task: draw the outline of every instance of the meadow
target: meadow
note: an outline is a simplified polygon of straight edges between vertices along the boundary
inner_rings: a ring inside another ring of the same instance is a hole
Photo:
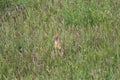
[[[1,0],[0,3],[0,80],[120,80],[120,0]],[[58,53],[56,53],[54,47],[54,41],[53,36],[58,34],[60,38],[61,43],[65,53],[63,57],[57,56],[53,56]]]

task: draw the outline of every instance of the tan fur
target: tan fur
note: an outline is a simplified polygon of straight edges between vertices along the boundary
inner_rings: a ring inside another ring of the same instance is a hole
[[[55,36],[54,37],[54,42],[55,52],[57,53],[62,57],[63,56],[63,52],[60,41],[59,40],[59,36],[57,35]]]
[[[55,46],[55,48],[60,50],[61,49],[61,45],[59,41],[57,40],[55,40],[55,44],[54,42]]]

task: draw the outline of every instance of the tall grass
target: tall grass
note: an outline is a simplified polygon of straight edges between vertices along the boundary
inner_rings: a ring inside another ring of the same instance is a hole
[[[3,80],[42,80],[87,80],[85,79],[92,80],[119,80],[120,70],[120,41],[120,22],[119,24],[120,18],[120,11],[119,7],[120,3],[118,0],[113,1],[111,0],[97,0],[99,1],[93,0],[89,1],[81,0],[72,0],[68,1],[60,0],[26,0],[28,1],[20,0],[16,1],[12,0],[11,1],[7,0],[2,0],[0,3],[0,32],[0,79]],[[54,53],[54,42],[53,37],[55,34],[59,34],[63,49],[64,49],[65,53],[64,57],[57,56],[51,57],[58,53]]]

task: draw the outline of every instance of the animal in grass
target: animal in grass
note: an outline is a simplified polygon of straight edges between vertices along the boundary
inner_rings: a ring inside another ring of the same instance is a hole
[[[54,37],[54,41],[55,53],[56,53],[62,57],[64,53],[60,42],[59,35],[55,35]]]

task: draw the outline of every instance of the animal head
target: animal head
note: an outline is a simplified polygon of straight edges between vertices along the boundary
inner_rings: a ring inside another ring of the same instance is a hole
[[[54,40],[57,40],[55,41],[59,40],[59,35],[58,34],[54,36]]]

